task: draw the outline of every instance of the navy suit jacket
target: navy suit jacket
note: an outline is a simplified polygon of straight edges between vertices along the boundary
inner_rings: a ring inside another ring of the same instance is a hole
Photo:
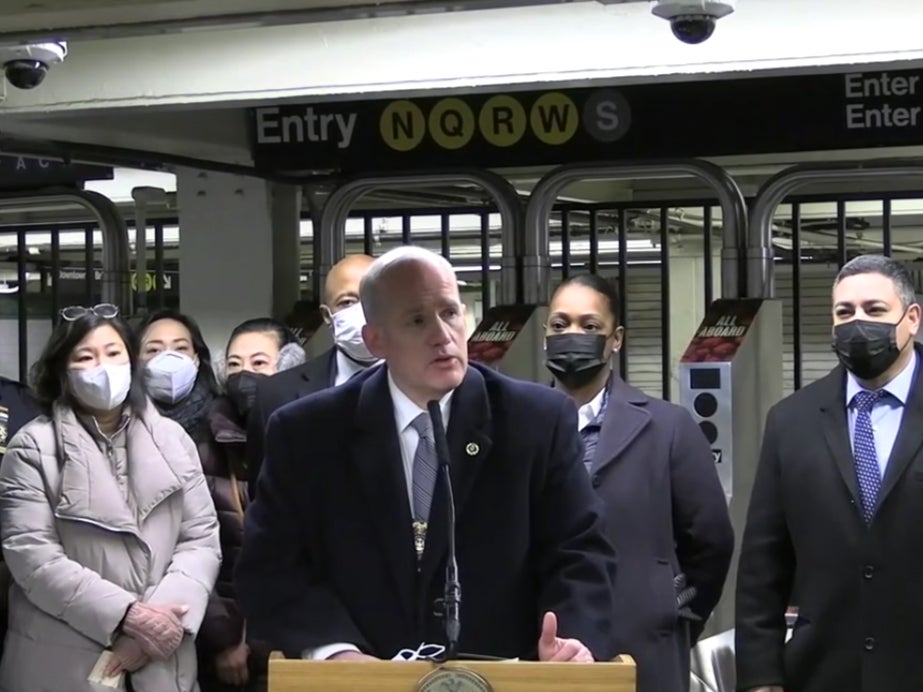
[[[751,495],[740,555],[736,597],[736,670],[738,689],[777,684],[789,692],[899,692],[923,689],[923,593],[920,588],[923,554],[923,378],[919,364],[878,495],[878,507],[870,525],[864,521],[848,423],[845,368],[838,366],[831,373],[778,402],[767,415],[762,450]],[[797,620],[787,643],[785,611],[790,605],[798,608]],[[923,347],[916,345],[917,355],[923,360]]]
[[[278,409],[288,403],[329,387],[333,387],[336,377],[336,347],[296,367],[272,375],[258,385],[253,409],[249,414],[246,453],[249,468],[248,477],[250,497],[254,497],[256,492],[256,482],[263,460],[265,444],[265,432],[270,416]]]
[[[721,596],[733,552],[734,536],[726,502],[708,442],[688,412],[680,406],[645,395],[613,373],[609,382],[609,401],[591,469],[591,481],[609,509],[607,527],[620,559],[614,625],[620,650],[631,655],[637,664],[638,692],[675,692],[689,689],[689,650]],[[679,613],[674,578],[682,572],[698,593],[688,607],[701,621],[688,623]]]
[[[247,512],[243,545],[236,572],[238,595],[253,636],[292,657],[306,649],[336,642],[352,642],[369,654],[391,659],[401,648],[446,641],[433,603],[442,597],[447,543],[447,502],[443,483],[437,483],[424,555],[418,569],[404,472],[385,366],[346,383],[287,405],[270,417],[265,458],[256,498]],[[603,505],[592,489],[582,462],[574,404],[564,395],[540,385],[517,381],[473,364],[453,397],[447,433],[457,516],[457,552],[462,590],[460,652],[535,659],[543,614],[550,609],[558,615],[558,636],[579,638],[599,661],[616,655],[611,627],[616,556],[604,533]]]

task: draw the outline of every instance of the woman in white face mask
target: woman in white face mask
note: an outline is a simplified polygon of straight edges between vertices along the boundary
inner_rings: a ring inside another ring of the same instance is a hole
[[[258,318],[243,322],[232,331],[224,359],[218,358],[218,369],[225,384],[226,395],[216,398],[208,418],[211,434],[210,443],[199,446],[199,453],[221,524],[223,561],[216,586],[197,641],[200,660],[200,684],[203,692],[261,692],[265,689],[269,647],[248,637],[244,621],[236,602],[233,581],[233,573],[243,537],[243,514],[249,503],[246,460],[246,422],[260,381],[280,371],[300,365],[305,359],[305,352],[286,326],[272,319]]]
[[[178,422],[197,444],[208,438],[207,414],[218,390],[208,347],[196,322],[187,315],[168,309],[150,314],[138,327],[139,351],[147,391],[160,413]]]
[[[177,423],[161,416],[144,395],[140,380],[132,375],[138,363],[129,332],[114,306],[107,305],[67,308],[32,372],[33,387],[43,415],[21,429],[10,442],[0,470],[0,538],[5,559],[14,581],[9,594],[9,623],[0,675],[0,691],[57,689],[79,692],[103,689],[104,685],[141,692],[193,692],[198,689],[194,643],[220,563],[219,526],[194,443]]]

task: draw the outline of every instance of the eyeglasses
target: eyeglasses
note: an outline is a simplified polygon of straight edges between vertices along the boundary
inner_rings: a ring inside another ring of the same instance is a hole
[[[119,316],[119,309],[116,305],[108,303],[102,303],[91,307],[77,306],[71,306],[63,308],[60,312],[61,318],[66,321],[71,322],[78,320],[90,314],[92,314],[104,319],[111,319]]]

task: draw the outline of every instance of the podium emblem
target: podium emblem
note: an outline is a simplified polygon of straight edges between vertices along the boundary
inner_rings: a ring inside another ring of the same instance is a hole
[[[459,667],[442,667],[430,672],[420,680],[417,686],[417,692],[493,692],[491,685],[483,677],[472,671]]]

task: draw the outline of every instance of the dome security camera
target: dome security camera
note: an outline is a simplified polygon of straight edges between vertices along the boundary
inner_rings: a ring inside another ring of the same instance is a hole
[[[654,15],[669,21],[674,35],[678,40],[688,44],[700,44],[712,36],[718,20],[732,13],[735,9],[734,0],[654,0],[651,11]]]
[[[67,54],[67,47],[65,42],[52,42],[50,43],[13,45],[0,46],[0,64],[7,80],[13,87],[24,90],[33,89],[41,84],[52,66],[62,63]]]

